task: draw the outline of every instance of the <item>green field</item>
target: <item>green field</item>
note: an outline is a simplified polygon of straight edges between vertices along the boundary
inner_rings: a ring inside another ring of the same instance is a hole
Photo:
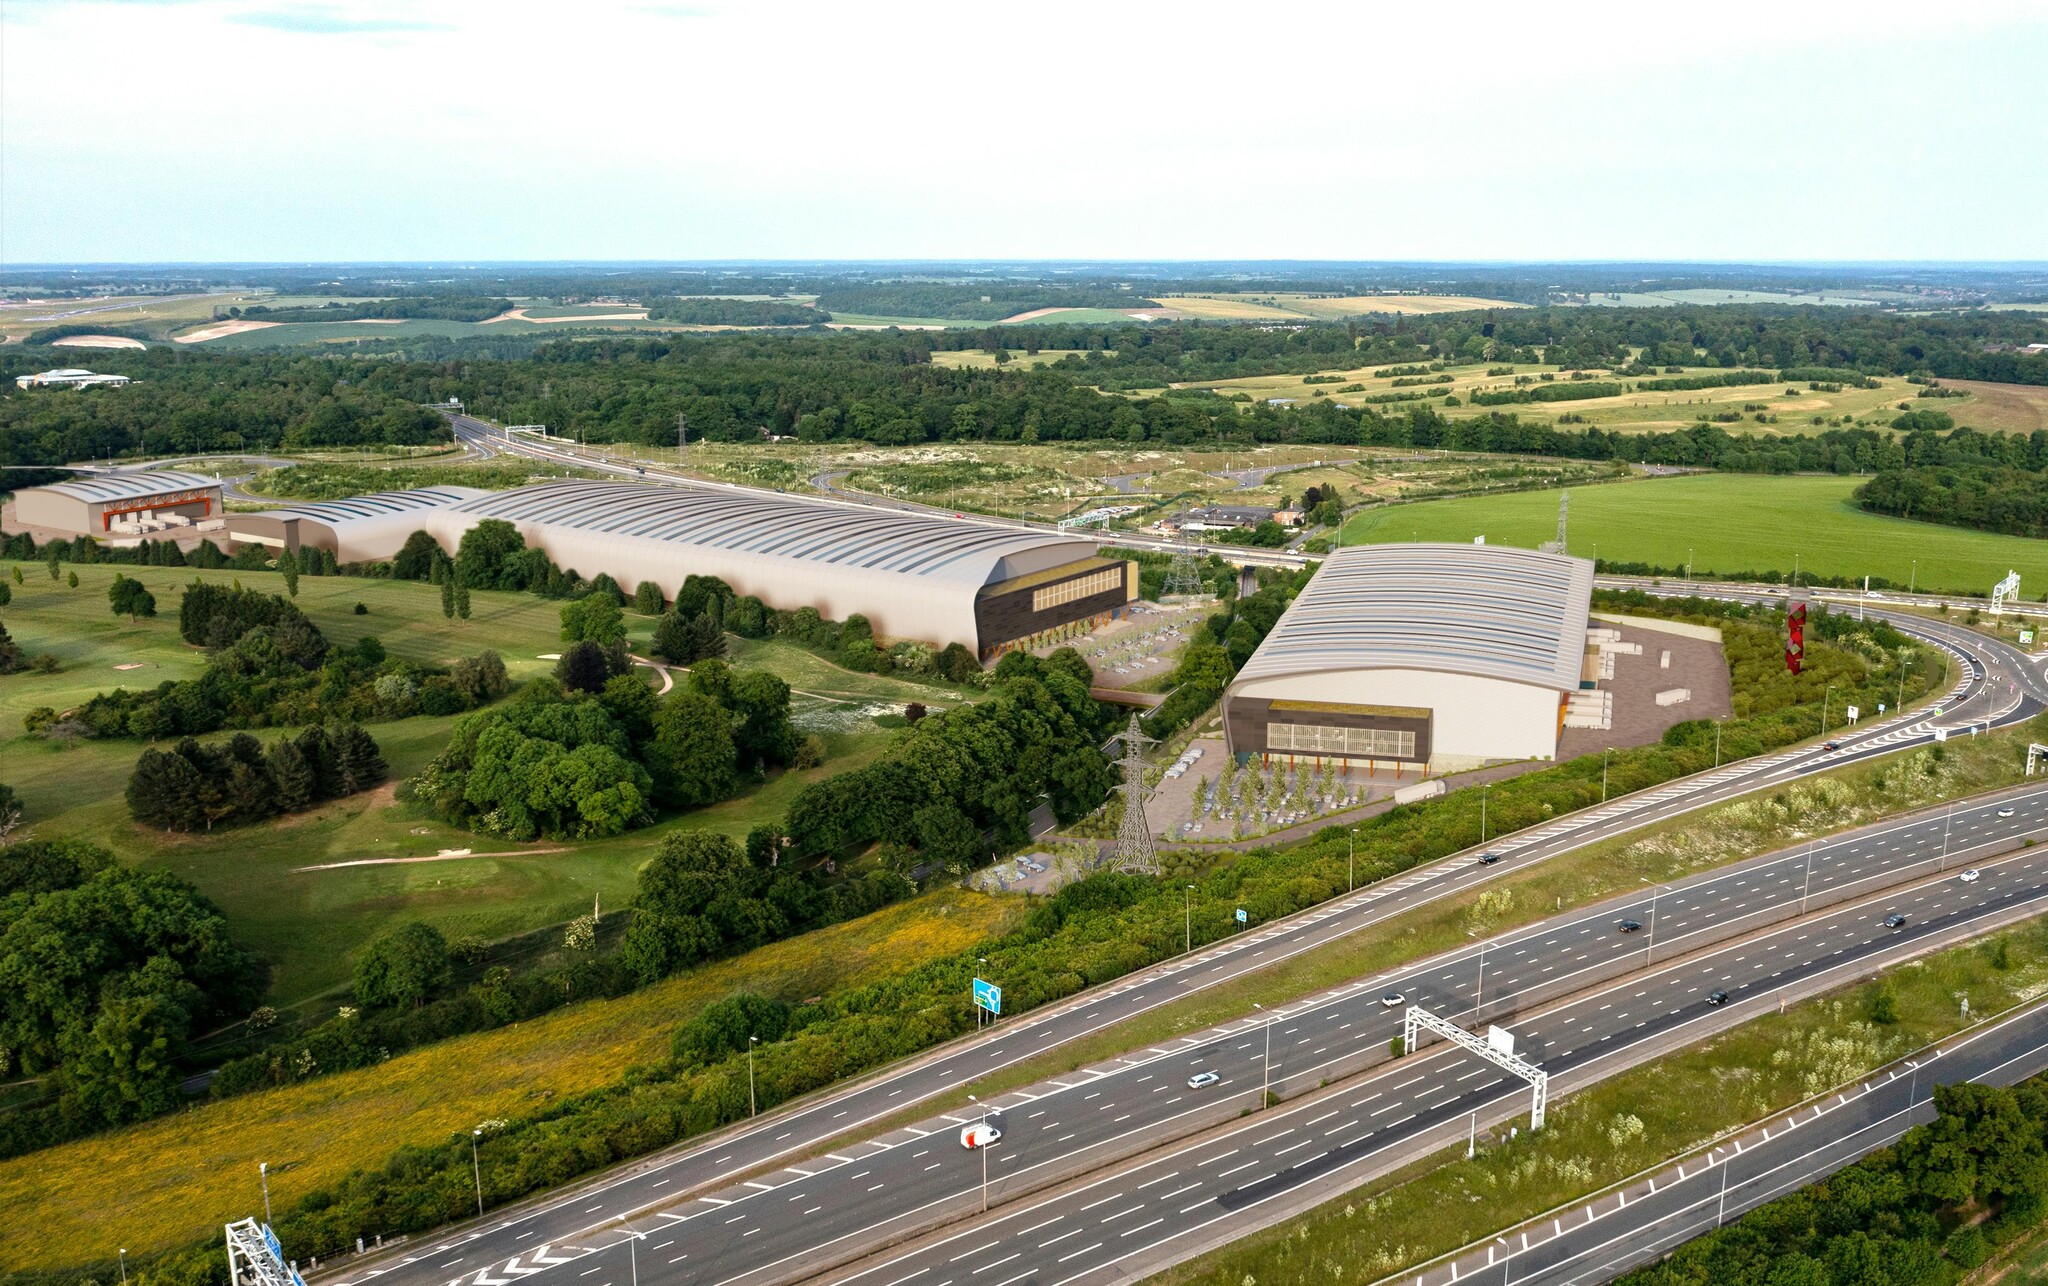
[[[276,574],[120,567],[151,586],[162,614],[133,626],[110,613],[105,592],[117,568],[82,566],[77,590],[50,580],[42,564],[24,564],[24,580],[0,618],[26,653],[52,652],[64,663],[56,675],[25,673],[0,678],[0,779],[21,792],[31,833],[77,835],[105,845],[130,862],[164,867],[184,874],[225,909],[239,936],[274,963],[272,1000],[287,1004],[319,993],[347,977],[347,953],[398,918],[426,918],[448,933],[498,938],[571,918],[601,896],[606,906],[623,906],[636,887],[638,869],[670,829],[708,827],[740,838],[754,825],[779,817],[805,783],[872,759],[892,736],[867,713],[874,706],[914,699],[939,707],[960,699],[950,690],[842,670],[789,644],[734,642],[735,661],[776,672],[805,694],[791,703],[798,720],[825,738],[829,758],[821,769],[776,775],[732,800],[609,840],[519,845],[477,837],[394,800],[391,787],[278,822],[206,835],[168,836],[136,827],[121,795],[141,744],[125,740],[58,745],[22,734],[21,716],[39,705],[65,710],[113,686],[142,687],[199,674],[203,656],[177,637],[179,587],[195,577],[281,591]],[[440,663],[489,648],[499,651],[515,681],[551,671],[541,654],[559,651],[559,605],[527,594],[475,591],[471,621],[445,620],[432,586],[365,579],[305,577],[297,602],[330,639],[341,643],[374,633],[394,656]],[[452,719],[415,718],[370,726],[398,779],[417,770],[442,749]],[[459,860],[298,870],[316,864],[432,855],[453,847],[480,854]],[[644,655],[652,620],[627,614],[634,650]],[[366,616],[351,613],[357,600],[370,607]]]
[[[1861,480],[1854,477],[1699,474],[1582,487],[1570,493],[1570,553],[1580,556],[1682,568],[1690,559],[1696,573],[1776,570],[1805,572],[1840,577],[1882,576],[1928,590],[1985,594],[2009,569],[2021,572],[2023,587],[2037,597],[2048,588],[2048,542],[1925,524],[1865,513],[1849,497]],[[1447,541],[1466,543],[1481,535],[1491,543],[1531,547],[1554,537],[1558,510],[1556,491],[1534,491],[1372,508],[1352,518],[1343,529],[1346,542]]]

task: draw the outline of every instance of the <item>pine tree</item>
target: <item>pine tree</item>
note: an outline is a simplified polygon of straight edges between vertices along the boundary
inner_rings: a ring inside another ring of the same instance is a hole
[[[313,780],[312,799],[316,802],[340,797],[346,793],[339,760],[334,746],[324,729],[318,726],[305,728],[294,743],[308,767]]]
[[[5,582],[0,582],[0,606],[5,606],[10,605],[12,596],[10,588]]]
[[[470,594],[466,576],[458,565],[452,578],[454,583],[453,596],[453,605],[457,616],[464,621],[470,619],[471,613]]]
[[[69,587],[75,589],[79,586],[80,578],[75,570],[68,573],[67,582]]]
[[[206,819],[200,803],[206,787],[205,779],[187,758],[178,753],[144,749],[125,793],[132,816],[139,822],[169,830],[189,830]]]
[[[275,799],[279,811],[286,813],[301,811],[314,802],[315,783],[312,769],[296,744],[288,739],[281,739],[271,747],[268,756],[270,771],[275,783]]]
[[[376,742],[359,724],[347,723],[335,726],[330,733],[346,794],[352,794],[372,787],[384,780],[388,772],[388,767]]]
[[[24,584],[22,571],[19,565],[12,568],[12,576],[13,582],[17,585]]]
[[[652,616],[659,616],[665,608],[664,598],[660,586],[654,581],[642,581],[637,587],[633,602],[634,611],[638,614]]]
[[[50,578],[53,582],[60,579],[60,567],[62,551],[61,543],[53,540],[45,547],[45,562]]]
[[[23,669],[25,661],[18,644],[13,641],[4,624],[0,624],[0,674],[13,673]]]
[[[456,594],[454,576],[445,574],[440,580],[441,604],[444,618],[453,619],[455,614]]]
[[[276,561],[277,568],[283,577],[288,596],[295,598],[299,590],[300,562],[297,554],[288,548],[280,553]]]

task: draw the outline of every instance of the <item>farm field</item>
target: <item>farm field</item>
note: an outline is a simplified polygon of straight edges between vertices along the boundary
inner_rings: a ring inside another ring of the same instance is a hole
[[[1694,288],[1655,292],[1611,292],[1581,296],[1572,301],[1591,306],[1620,307],[1657,307],[1732,304],[1780,304],[1872,307],[1880,300],[1859,293],[1841,294]]]
[[[1937,409],[1955,408],[1950,413],[1971,427],[2017,433],[2029,433],[2048,428],[2048,386],[2022,385],[1960,380],[1941,380],[1944,387],[1965,391],[1971,396],[1966,400],[1929,401]]]
[[[212,319],[215,309],[271,301],[265,292],[248,292],[58,300],[45,303],[0,305],[0,338],[9,343],[19,342],[33,331],[58,326],[90,325],[124,329],[143,329],[162,339],[175,330]]]
[[[142,743],[130,740],[82,741],[65,748],[21,733],[21,716],[38,705],[67,710],[100,691],[197,676],[201,655],[176,635],[179,588],[194,578],[282,590],[275,573],[119,568],[152,587],[161,615],[134,625],[108,611],[106,592],[114,567],[82,566],[78,590],[50,580],[40,563],[23,566],[24,581],[0,618],[26,653],[57,653],[64,666],[57,675],[18,674],[0,686],[0,778],[22,794],[29,833],[78,836],[106,846],[128,862],[178,871],[223,906],[241,938],[273,960],[273,1003],[289,1004],[319,994],[346,978],[348,953],[400,916],[426,919],[452,938],[466,933],[494,939],[572,918],[600,896],[606,905],[621,906],[635,889],[638,868],[671,829],[713,829],[741,839],[752,826],[779,816],[804,784],[871,760],[894,735],[874,718],[913,698],[939,708],[962,699],[954,690],[847,672],[787,644],[735,642],[733,660],[777,673],[809,694],[792,700],[794,718],[826,740],[827,760],[819,769],[781,773],[731,800],[608,839],[518,845],[461,831],[394,797],[395,785],[440,752],[454,720],[421,717],[369,726],[392,768],[390,785],[280,822],[207,834],[166,836],[134,825],[122,794]],[[374,633],[394,656],[439,663],[493,647],[516,682],[551,671],[541,654],[559,651],[559,605],[530,595],[475,591],[470,622],[443,620],[433,587],[404,582],[305,576],[297,603],[331,640],[341,644]],[[453,861],[374,864],[304,872],[304,866],[435,854],[462,847],[477,855]],[[627,613],[631,641],[643,656],[653,619]],[[371,609],[366,617],[351,613],[359,599]]]
[[[931,361],[934,366],[958,369],[994,369],[996,365],[994,353],[978,350],[943,350],[932,352]],[[1070,355],[1086,356],[1081,350],[1043,349],[1035,353],[1012,351],[1005,366],[1027,368],[1050,364]]]
[[[224,334],[202,341],[206,348],[228,350],[257,350],[301,345],[338,344],[430,336],[449,338],[486,337],[559,331],[565,333],[594,329],[645,331],[672,331],[702,328],[684,326],[674,323],[614,318],[627,309],[609,309],[605,314],[505,320],[501,319],[477,323],[428,319],[410,319],[387,321],[295,322]]]
[[[1596,427],[1624,431],[1667,431],[1694,426],[1702,413],[1710,417],[1732,411],[1744,418],[1720,424],[1725,430],[1770,435],[1813,433],[1829,425],[1813,423],[1814,417],[1880,427],[1898,414],[1898,402],[1914,402],[1920,389],[1895,376],[1880,380],[1880,388],[1823,392],[1798,385],[1771,384],[1690,390],[1629,392],[1617,397],[1491,407],[1470,405],[1472,391],[1512,388],[1515,376],[1562,375],[1556,366],[1515,364],[1512,375],[1489,375],[1490,363],[1448,366],[1435,374],[1452,376],[1446,384],[1396,387],[1396,376],[1374,379],[1375,370],[1394,369],[1384,364],[1327,370],[1314,375],[1321,383],[1308,383],[1309,376],[1290,374],[1189,382],[1175,387],[1209,389],[1226,396],[1240,395],[1254,402],[1284,399],[1300,404],[1322,399],[1347,406],[1370,405],[1362,400],[1380,394],[1425,392],[1425,399],[1377,404],[1388,413],[1423,404],[1454,418],[1482,415],[1495,410],[1516,414],[1525,421],[1548,422],[1567,412]],[[1937,408],[1965,423],[1974,423],[1975,399],[1941,399]],[[1459,396],[1461,406],[1446,407],[1445,395]],[[1760,422],[1750,407],[1761,407],[1766,419]],[[1686,374],[1711,374],[1707,368],[1692,368]],[[1613,377],[1623,384],[1636,382],[1626,377]],[[1597,374],[1595,382],[1609,382],[1609,377]]]
[[[1864,513],[1849,497],[1862,480],[1854,477],[1697,474],[1613,483],[1572,490],[1570,509],[1570,553],[1581,556],[1682,568],[1690,553],[1696,572],[1794,571],[1795,554],[1800,571],[1843,577],[1879,576],[1941,592],[1985,594],[2007,570],[2018,570],[2035,596],[2048,587],[2048,541],[1975,532]],[[1345,524],[1347,543],[1372,543],[1416,540],[1467,543],[1482,535],[1491,543],[1533,547],[1555,535],[1559,499],[1553,490],[1419,502],[1367,510]]]
[[[217,1236],[222,1222],[248,1214],[253,1193],[221,1176],[251,1174],[259,1161],[269,1162],[272,1198],[280,1210],[358,1168],[382,1165],[399,1146],[435,1144],[484,1120],[530,1114],[546,1100],[610,1083],[628,1068],[664,1059],[672,1031],[708,1004],[741,989],[793,1003],[918,968],[1003,932],[1028,910],[1027,901],[943,888],[846,923],[752,951],[618,998],[575,1005],[518,1024],[422,1047],[371,1067],[227,1100],[0,1163],[0,1262],[15,1270],[67,1267],[117,1226],[131,1258]]]
[[[1176,315],[1206,319],[1280,320],[1336,320],[1373,313],[1423,315],[1494,308],[1521,308],[1527,305],[1506,301],[1464,296],[1394,295],[1331,296],[1281,292],[1272,293],[1212,293],[1156,297]]]

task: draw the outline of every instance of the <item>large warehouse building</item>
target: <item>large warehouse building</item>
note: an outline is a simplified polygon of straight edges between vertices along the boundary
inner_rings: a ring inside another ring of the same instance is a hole
[[[1438,544],[1402,544],[1347,548],[1332,553],[1233,680],[1223,700],[1226,740],[1231,753],[1378,769],[1460,771],[1491,761],[1554,758],[1569,696],[1580,688],[1585,662],[1593,565],[1586,560],[1508,547]]]
[[[15,494],[15,520],[28,526],[92,536],[135,534],[218,519],[222,510],[221,484],[216,478],[185,471],[159,470],[124,473],[92,474],[62,483],[19,489]]]
[[[1139,595],[1136,564],[1099,557],[1091,541],[980,523],[742,490],[567,481],[490,493],[447,487],[296,506],[231,520],[235,539],[280,545],[312,544],[331,549],[341,562],[390,558],[413,530],[427,530],[451,554],[469,529],[486,518],[507,521],[559,566],[589,577],[606,572],[628,590],[650,579],[671,599],[688,574],[713,576],[777,609],[813,608],[832,620],[863,614],[883,636],[968,645],[983,656],[1054,627],[1122,612]]]

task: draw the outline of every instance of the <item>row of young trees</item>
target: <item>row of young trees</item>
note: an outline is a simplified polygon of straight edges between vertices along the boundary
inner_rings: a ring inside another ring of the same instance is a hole
[[[280,737],[267,748],[249,733],[238,733],[222,743],[205,744],[186,736],[167,751],[147,747],[138,759],[124,794],[136,822],[168,831],[212,830],[216,825],[244,824],[295,812],[375,787],[389,772],[376,741],[359,724],[339,723],[305,728],[295,737]]]

